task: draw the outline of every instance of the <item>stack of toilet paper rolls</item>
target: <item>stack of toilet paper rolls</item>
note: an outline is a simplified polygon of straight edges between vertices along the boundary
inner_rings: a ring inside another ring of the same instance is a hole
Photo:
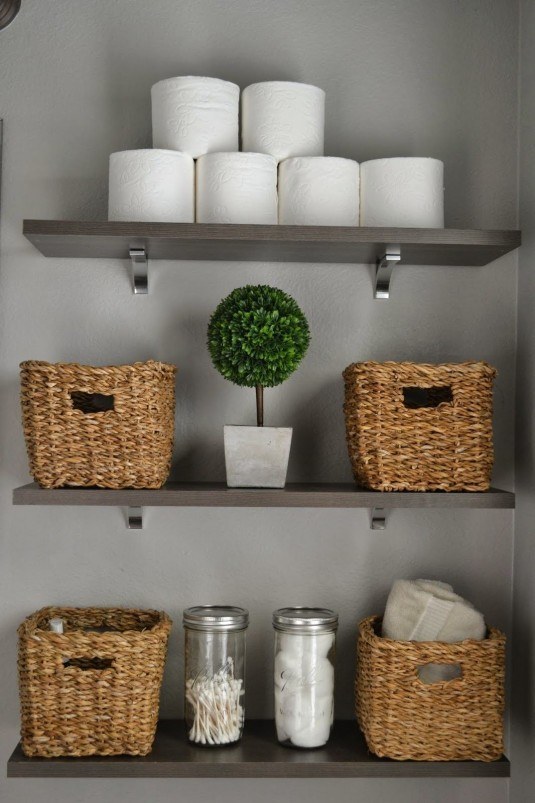
[[[242,92],[242,148],[239,152],[239,117],[240,89],[236,84],[216,78],[187,76],[162,80],[152,87],[153,148],[118,152],[110,156],[108,219],[138,221],[346,226],[389,226],[443,227],[443,165],[439,160],[413,157],[375,160],[360,164],[350,159],[324,156],[324,123],[325,93],[320,88],[300,83],[279,81],[256,83]]]

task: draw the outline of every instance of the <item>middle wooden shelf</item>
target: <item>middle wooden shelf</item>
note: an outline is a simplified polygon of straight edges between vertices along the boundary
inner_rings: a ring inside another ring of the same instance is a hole
[[[148,506],[197,507],[283,507],[338,508],[515,508],[515,493],[492,488],[484,492],[380,492],[361,489],[351,483],[290,483],[280,489],[230,488],[224,483],[194,483],[168,482],[160,490],[130,489],[113,490],[97,488],[65,488],[51,489],[41,488],[36,482],[21,486],[13,490],[13,505],[128,506],[141,507]]]

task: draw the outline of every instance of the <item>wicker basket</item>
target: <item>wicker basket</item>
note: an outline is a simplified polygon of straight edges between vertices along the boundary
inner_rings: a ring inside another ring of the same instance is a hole
[[[29,361],[21,364],[21,396],[24,431],[32,476],[41,486],[50,488],[68,485],[74,486],[116,488],[160,488],[169,474],[173,445],[175,398],[174,382],[176,370],[174,366],[152,361],[130,365],[97,368],[75,364],[51,364],[44,362]]]
[[[503,724],[505,656],[505,635],[492,628],[484,641],[468,640],[454,644],[434,642],[405,642],[386,639],[379,636],[381,619],[372,616],[360,622],[357,655],[357,671],[355,685],[357,718],[370,750],[378,756],[401,760],[407,759],[430,761],[465,760],[491,761],[500,758],[503,752]],[[448,681],[426,684],[419,679],[418,668],[429,663],[455,664],[461,667],[462,676]]]
[[[353,472],[358,486],[380,491],[482,491],[489,489],[493,458],[492,429],[492,389],[496,370],[483,362],[436,365],[388,362],[384,363],[364,362],[350,365],[344,372],[346,436]]]
[[[159,697],[171,621],[165,613],[148,610],[49,607],[39,611],[27,618],[19,628],[19,678],[21,709],[21,744],[25,755],[46,757],[131,754],[146,755],[151,749],[158,719]],[[61,617],[64,621],[64,634],[58,634],[47,629],[51,617]],[[89,631],[85,628],[110,628],[107,632]]]

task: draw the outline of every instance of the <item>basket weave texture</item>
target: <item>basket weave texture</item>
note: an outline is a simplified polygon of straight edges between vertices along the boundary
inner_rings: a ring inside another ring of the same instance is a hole
[[[159,697],[171,621],[165,613],[151,610],[46,607],[27,618],[19,628],[19,656],[18,661],[21,710],[21,745],[25,755],[46,757],[132,754],[145,756],[151,749],[158,719]],[[61,617],[64,621],[64,634],[58,634],[47,629],[51,617]],[[84,628],[112,628],[106,632],[91,632]]]
[[[492,761],[500,758],[503,752],[503,725],[505,658],[505,635],[492,627],[484,641],[468,640],[454,644],[435,642],[404,642],[380,637],[380,617],[371,617],[360,621],[357,651],[357,671],[355,683],[356,703],[356,716],[370,751],[378,756],[401,760],[445,761],[452,760]],[[455,664],[461,667],[462,676],[452,680],[426,684],[419,679],[418,668],[429,663]]]
[[[159,488],[164,484],[170,471],[174,432],[175,392],[175,366],[153,361],[120,366],[97,367],[29,361],[21,364],[21,399],[24,431],[32,476],[42,487],[53,488],[66,485],[87,487],[96,486],[107,488]],[[97,405],[106,397],[112,397],[113,409],[94,409],[94,394],[98,394]]]
[[[496,370],[484,362],[472,362],[439,365],[389,362],[383,363],[363,362],[350,365],[344,370],[346,438],[354,476],[358,486],[380,491],[483,491],[489,489],[493,460],[492,421],[492,390]]]

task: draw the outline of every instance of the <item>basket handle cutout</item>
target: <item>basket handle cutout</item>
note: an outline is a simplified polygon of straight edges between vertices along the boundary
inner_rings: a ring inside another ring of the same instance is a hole
[[[79,410],[85,414],[93,414],[107,411],[114,410],[114,396],[97,393],[91,393],[80,391],[71,391],[70,395],[72,403],[73,409]]]
[[[449,682],[463,677],[461,665],[457,663],[447,663],[431,662],[417,667],[417,676],[420,682],[427,685],[431,685],[442,682]]]
[[[95,657],[87,657],[83,656],[81,657],[73,657],[68,659],[63,665],[64,668],[68,668],[73,667],[85,671],[91,670],[102,671],[110,668],[114,669],[113,663],[113,659],[109,658]]]
[[[408,386],[403,388],[403,405],[409,409],[432,408],[436,408],[443,404],[451,404],[453,400],[452,386],[438,386],[426,387]]]

